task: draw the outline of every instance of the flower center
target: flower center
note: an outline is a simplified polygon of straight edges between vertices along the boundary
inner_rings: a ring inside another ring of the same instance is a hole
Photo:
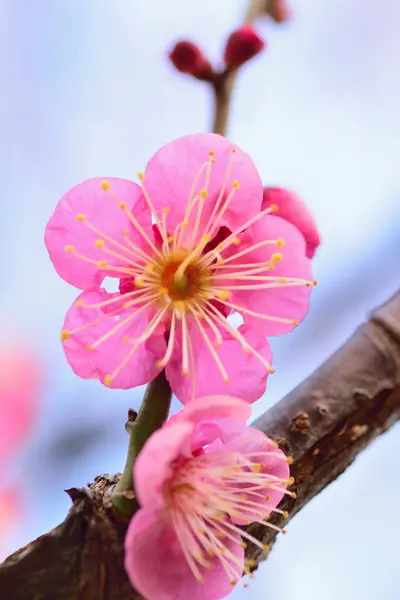
[[[188,264],[182,274],[178,271],[186,257],[184,250],[179,253],[175,253],[168,257],[155,267],[153,271],[154,275],[158,276],[160,287],[166,289],[169,297],[173,301],[202,300],[205,294],[209,291],[210,285],[209,285],[211,274],[210,269],[202,267],[197,260]]]

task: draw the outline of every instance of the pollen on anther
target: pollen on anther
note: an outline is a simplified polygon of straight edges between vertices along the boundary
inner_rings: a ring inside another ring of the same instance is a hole
[[[119,208],[123,210],[125,210],[127,207],[127,203],[123,202],[119,203]]]
[[[201,189],[199,192],[199,196],[204,199],[208,197],[208,193],[206,189]]]
[[[134,282],[135,286],[138,287],[144,287],[145,284],[144,284],[143,280],[138,277],[135,277]]]
[[[291,456],[287,456],[286,459],[286,461],[288,465],[292,465],[294,461],[293,457]]]
[[[100,187],[105,191],[106,191],[110,189],[110,185],[107,181],[103,180],[102,182],[101,180]]]
[[[285,240],[283,238],[279,238],[278,240],[277,238],[276,244],[278,248],[280,248],[284,246],[285,244]]]
[[[232,241],[233,245],[238,246],[239,246],[241,242],[239,238],[238,237],[234,237]]]
[[[236,149],[234,146],[232,149],[232,153],[236,153]]]
[[[271,366],[268,370],[269,374],[274,374],[276,372],[274,368],[272,367]]]
[[[209,153],[208,151],[209,156],[214,157],[215,155],[215,151],[210,150]]]
[[[75,247],[72,245],[67,245],[66,247],[65,245],[64,251],[67,252],[73,252],[75,251]]]
[[[142,172],[138,172],[138,174],[137,174],[140,181],[144,181],[145,177],[144,173]]]
[[[274,253],[273,255],[272,253],[271,260],[273,262],[279,262],[283,259],[283,255],[280,253]]]
[[[294,325],[298,325],[299,321],[296,319],[292,319],[291,323]]]
[[[103,269],[107,268],[107,262],[105,260],[101,260],[97,262],[97,267],[101,269]]]
[[[167,239],[167,241],[170,243],[174,242],[175,238],[172,234],[171,237],[170,235]]]
[[[112,376],[110,375],[106,375],[104,379],[104,385],[106,386],[110,386],[112,382]]]
[[[270,546],[268,544],[264,544],[263,547],[263,551],[264,553],[268,553],[270,550]]]
[[[225,300],[229,298],[231,294],[230,293],[228,290],[222,290],[217,293],[217,297],[221,300]]]
[[[63,330],[61,333],[61,338],[62,340],[66,340],[69,339],[70,335],[70,334],[67,330]]]
[[[270,204],[272,205],[269,207],[272,212],[278,212],[279,208],[278,205],[274,204]]]
[[[228,385],[230,384],[230,379],[228,378],[224,378],[224,383]]]
[[[96,240],[95,240],[94,244],[96,247],[103,248],[105,245],[105,241],[100,239]]]
[[[289,514],[288,511],[284,511],[282,515],[284,519],[288,519],[289,518]]]
[[[82,300],[78,300],[75,302],[75,306],[79,307],[83,307],[84,304]]]
[[[86,219],[86,215],[81,213],[76,215],[76,220],[79,221],[84,221]]]
[[[163,213],[167,215],[171,213],[171,208],[169,207],[164,207],[163,209]]]
[[[232,183],[232,187],[235,189],[239,189],[240,185],[239,181],[238,180],[234,180]]]

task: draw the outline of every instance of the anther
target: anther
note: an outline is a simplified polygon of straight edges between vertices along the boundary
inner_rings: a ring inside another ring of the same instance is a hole
[[[75,247],[72,245],[67,245],[66,247],[65,245],[64,251],[67,252],[73,252],[75,251]]]
[[[137,173],[139,180],[143,182],[145,178],[145,176],[143,172],[138,172],[138,175]]]
[[[96,240],[95,240],[94,244],[96,247],[103,248],[105,245],[105,241],[100,239]]]
[[[208,152],[208,155],[212,157],[216,156],[215,155],[215,151],[212,151],[212,150]]]
[[[264,553],[268,553],[270,550],[270,545],[266,544],[264,544],[263,547],[263,551]]]
[[[107,267],[107,262],[105,260],[101,260],[97,262],[97,267],[100,269],[106,269]]]
[[[110,386],[112,382],[112,376],[110,375],[106,375],[104,379],[104,385],[106,386]]]
[[[297,495],[296,492],[291,492],[291,496],[293,499],[297,499]]]
[[[232,183],[232,187],[235,189],[239,189],[240,185],[239,181],[238,180],[234,180]]]
[[[217,297],[221,300],[225,300],[229,298],[231,294],[230,293],[228,290],[222,290],[217,293]]]
[[[277,238],[276,244],[278,248],[280,248],[284,246],[285,244],[285,240],[283,238],[279,238],[278,240]]]
[[[238,246],[239,246],[241,242],[239,238],[238,237],[234,237],[236,238],[233,238],[232,243],[233,245]]]
[[[292,465],[294,461],[293,457],[291,456],[287,456],[286,459],[286,461],[288,465]]]
[[[134,282],[135,286],[141,288],[139,287],[144,287],[144,282],[141,278],[137,277],[135,277]]]
[[[298,325],[299,321],[296,319],[292,319],[291,322],[293,325]]]
[[[228,385],[230,384],[230,379],[228,378],[224,378],[224,383]]]
[[[79,221],[84,221],[86,219],[86,215],[84,214],[77,214],[76,216],[76,220]]]
[[[232,149],[232,153],[236,153],[236,149],[234,146]]]
[[[204,199],[208,197],[208,193],[206,189],[201,189],[199,192],[199,196]]]
[[[62,340],[66,340],[69,339],[70,335],[70,334],[67,330],[63,330],[61,333],[61,338]]]
[[[107,181],[103,180],[102,182],[101,180],[100,187],[105,191],[106,191],[110,189],[110,185]]]
[[[175,237],[172,235],[168,237],[167,240],[170,244],[171,243],[175,241]]]
[[[273,204],[270,206],[270,210],[273,212],[278,212],[279,209],[278,205],[274,204]]]
[[[289,514],[288,511],[284,511],[282,514],[282,515],[284,519],[288,519],[289,518]]]
[[[131,340],[132,339],[128,336],[123,336],[122,341],[124,342],[122,343],[129,344]]]
[[[271,366],[268,370],[269,374],[274,374],[276,372],[274,368],[272,367]]]
[[[270,261],[271,259],[271,261],[276,263],[281,261],[283,259],[283,255],[280,253],[276,253],[272,254]]]
[[[295,478],[294,477],[290,477],[288,481],[288,486],[290,486],[294,484],[295,480]]]
[[[79,307],[83,307],[84,305],[84,304],[82,300],[78,300],[75,302],[75,306]]]

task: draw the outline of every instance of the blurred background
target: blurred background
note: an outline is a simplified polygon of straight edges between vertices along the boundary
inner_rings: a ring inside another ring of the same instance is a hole
[[[126,392],[108,390],[95,381],[84,381],[75,376],[64,358],[59,336],[65,313],[78,292],[55,275],[43,243],[43,230],[59,198],[73,185],[91,176],[117,176],[132,179],[159,146],[183,134],[208,130],[212,114],[211,94],[207,86],[178,74],[168,62],[167,51],[178,38],[194,39],[218,64],[227,34],[240,23],[247,4],[236,0],[189,2],[182,0],[4,0],[0,4],[1,131],[0,154],[2,191],[0,205],[2,272],[0,290],[0,356],[12,357],[18,380],[26,385],[28,415],[17,447],[0,467],[0,558],[62,521],[71,503],[63,489],[87,484],[97,473],[121,471],[127,443],[124,427],[128,407],[138,407],[143,389]],[[313,291],[311,310],[303,324],[288,336],[272,339],[276,374],[270,378],[267,393],[253,408],[256,417],[302,381],[338,348],[375,306],[389,298],[399,288],[400,230],[400,36],[400,3],[396,0],[292,0],[292,20],[280,26],[265,18],[257,28],[268,41],[268,51],[242,69],[235,93],[229,138],[251,154],[266,184],[291,188],[300,194],[315,215],[323,241],[313,265],[320,285]],[[399,599],[400,591],[398,538],[400,533],[398,458],[400,453],[399,429],[395,427],[361,455],[350,469],[297,516],[247,589],[239,585],[232,595],[233,599],[335,600],[339,597],[352,600]],[[0,444],[8,429],[6,418],[0,412]]]

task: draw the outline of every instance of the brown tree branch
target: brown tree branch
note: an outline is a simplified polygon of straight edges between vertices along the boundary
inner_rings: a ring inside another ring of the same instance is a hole
[[[254,424],[277,441],[283,449],[293,455],[295,461],[292,468],[297,499],[287,499],[280,505],[289,512],[289,520],[308,502],[347,468],[364,448],[399,419],[400,413],[400,292],[385,305],[374,312],[368,322],[362,325],[342,348],[338,351],[308,379],[259,419]],[[68,491],[73,503],[66,520],[56,528],[10,556],[0,567],[0,597],[5,600],[135,600],[140,598],[130,585],[123,569],[123,540],[127,524],[116,520],[109,501],[110,494],[118,480],[118,476],[100,476],[86,489],[73,489]],[[248,529],[258,538],[270,544],[274,541],[275,534],[265,535],[265,528],[253,526]],[[258,562],[263,558],[256,547],[249,543],[247,553]],[[280,523],[277,518],[270,522]]]

